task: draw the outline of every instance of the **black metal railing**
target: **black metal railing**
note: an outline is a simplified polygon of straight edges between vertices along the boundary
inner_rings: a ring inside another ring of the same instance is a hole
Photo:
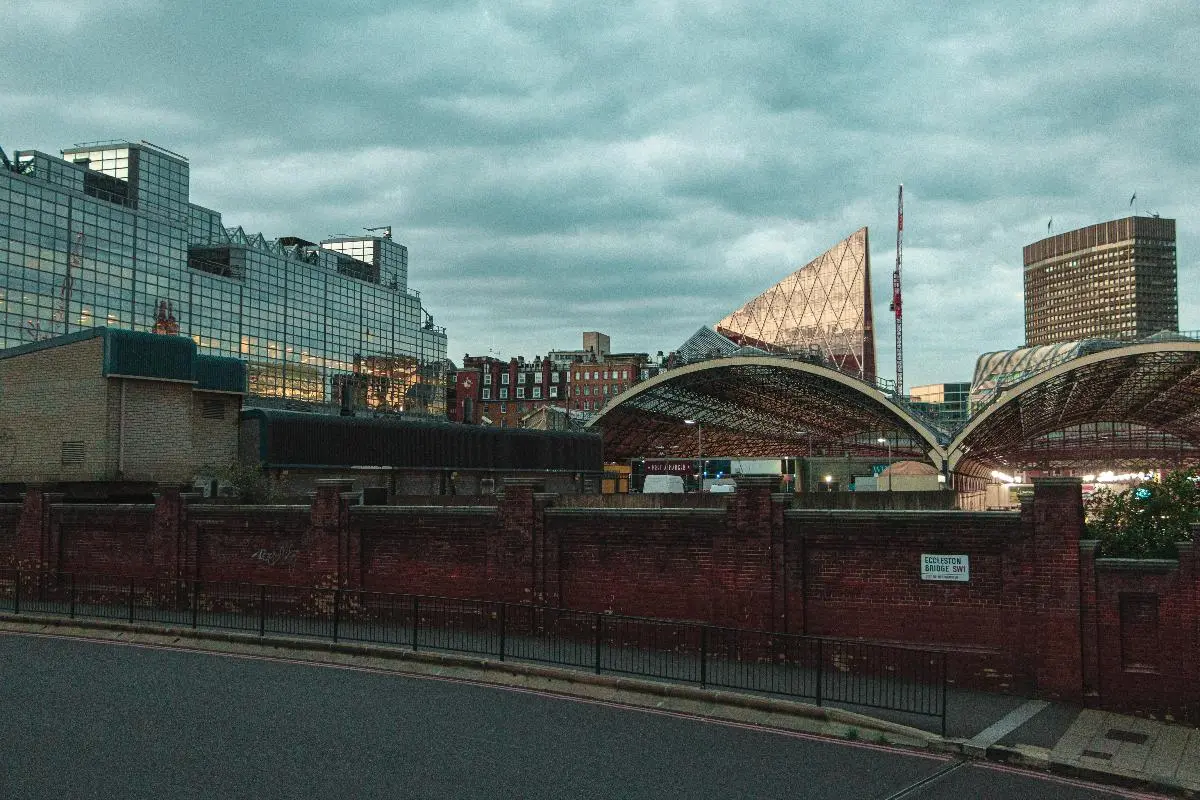
[[[0,570],[0,611],[240,631],[260,636],[281,635],[460,653],[698,685],[837,704],[888,710],[938,719],[942,736],[946,733],[947,653],[942,650],[746,629],[512,603],[342,589]]]

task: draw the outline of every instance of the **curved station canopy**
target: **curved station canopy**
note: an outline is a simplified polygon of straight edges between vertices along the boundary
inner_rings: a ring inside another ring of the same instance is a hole
[[[817,364],[781,356],[736,356],[705,361],[670,370],[636,386],[616,398],[589,426],[603,430],[605,459],[612,462],[632,458],[748,457],[779,457],[821,455],[881,455],[888,450],[896,459],[928,460],[941,467],[943,453],[934,434],[882,392],[857,379]]]
[[[999,392],[985,408],[975,414],[948,449],[948,467],[957,473],[981,475],[996,467],[1049,469],[1130,466],[1162,466],[1200,460],[1200,341],[1173,341],[1136,344],[1095,353],[1061,363]]]

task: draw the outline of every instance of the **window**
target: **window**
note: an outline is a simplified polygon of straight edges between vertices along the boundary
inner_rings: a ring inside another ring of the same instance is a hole
[[[516,397],[519,399],[524,399],[525,395],[525,386],[517,386],[516,389]]]
[[[584,400],[584,409],[587,410],[591,410],[591,402],[590,400],[586,400],[585,402]]]
[[[550,383],[559,383],[559,373],[551,371],[550,376]]]
[[[580,381],[580,372],[575,370],[574,375],[574,380],[578,381],[579,379]]]
[[[542,388],[539,386],[534,386],[532,389],[532,399],[541,399],[542,395]]]
[[[616,384],[612,384],[611,389],[611,394],[615,395],[618,394],[618,385]]]
[[[603,373],[603,379],[608,381],[609,373],[606,369]]]
[[[499,391],[500,393],[499,398],[502,400],[507,400],[509,391],[507,387],[502,387]]]
[[[628,380],[629,378],[629,370],[622,370],[622,372],[621,376],[622,380]]]
[[[501,384],[506,385],[510,384],[510,374],[506,372],[501,373]]]
[[[603,385],[602,390],[603,388],[603,394],[606,396],[610,395],[609,394],[609,389],[608,385]]]
[[[501,414],[503,414],[507,412],[507,404],[503,402],[499,404],[499,410]]]
[[[591,387],[589,386],[584,386],[583,388],[583,392],[585,396],[590,396],[591,392]]]
[[[549,386],[549,398],[558,398],[558,386]],[[535,388],[535,398],[539,390]]]
[[[485,372],[483,376],[483,385],[492,385],[492,372]]]
[[[482,400],[491,400],[491,388],[482,388]]]

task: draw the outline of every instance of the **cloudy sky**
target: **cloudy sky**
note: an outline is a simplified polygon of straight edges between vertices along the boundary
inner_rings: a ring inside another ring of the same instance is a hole
[[[1056,232],[1128,214],[1134,191],[1139,211],[1178,219],[1181,328],[1200,329],[1200,66],[1200,3],[1190,0],[844,2],[557,2],[553,0],[269,3],[220,0],[8,0],[0,33],[0,147],[55,152],[74,143],[107,139],[148,140],[190,157],[193,201],[223,212],[225,223],[268,235],[319,238],[387,223],[410,249],[410,283],[450,335],[449,357],[495,350],[507,357],[578,346],[581,330],[605,330],[622,351],[668,351],[863,225],[869,225],[880,375],[892,377],[894,332],[888,308],[894,254],[896,184],[905,183],[905,340],[907,384],[969,379],[977,354],[1023,341],[1021,246],[1044,236],[1051,217]]]

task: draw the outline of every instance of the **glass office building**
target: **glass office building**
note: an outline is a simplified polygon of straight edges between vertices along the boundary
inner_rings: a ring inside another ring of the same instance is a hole
[[[17,151],[0,165],[0,347],[9,347],[95,326],[109,326],[192,337],[202,353],[240,357],[248,363],[251,404],[331,410],[348,403],[360,409],[445,415],[446,333],[422,307],[420,295],[407,287],[407,248],[391,239],[391,234],[338,237],[316,243],[292,236],[272,240],[224,226],[220,213],[189,202],[189,164],[184,157],[148,143],[108,142],[70,148],[57,157],[36,151]]]

